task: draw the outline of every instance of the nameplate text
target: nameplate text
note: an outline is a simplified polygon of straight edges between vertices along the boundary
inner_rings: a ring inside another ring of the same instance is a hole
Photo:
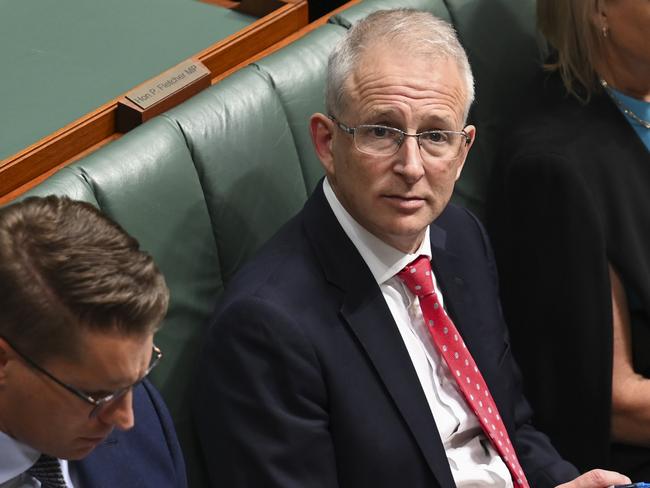
[[[199,61],[190,59],[181,63],[166,71],[129,92],[124,96],[129,100],[144,110],[173,95],[202,77],[210,75],[210,71]]]

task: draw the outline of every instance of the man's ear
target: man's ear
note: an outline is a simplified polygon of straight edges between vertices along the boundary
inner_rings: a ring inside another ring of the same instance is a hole
[[[315,151],[324,168],[327,175],[333,174],[333,155],[332,151],[333,123],[328,117],[321,113],[314,113],[310,119],[310,132]]]
[[[456,181],[459,179],[470,149],[471,149],[476,137],[476,127],[472,125],[467,125],[463,130],[468,134],[469,138],[469,142],[467,142],[462,150],[462,156],[459,162],[456,172]]]
[[[4,339],[0,337],[0,386],[2,386],[6,378],[6,371],[8,363],[11,357],[15,355],[13,350]]]

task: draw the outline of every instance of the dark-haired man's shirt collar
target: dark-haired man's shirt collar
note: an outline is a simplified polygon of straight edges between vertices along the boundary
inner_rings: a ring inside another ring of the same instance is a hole
[[[0,430],[0,488],[38,488],[41,484],[25,472],[33,466],[41,455],[38,451],[12,438]],[[62,461],[62,469],[68,486],[73,486],[70,480],[68,470],[68,462]]]
[[[40,455],[40,453],[32,448],[15,440],[4,433],[0,431],[0,487],[4,488],[5,486],[13,488],[14,484],[7,483],[17,478],[31,467],[36,462]],[[14,486],[18,487],[23,486],[16,480],[19,483]]]

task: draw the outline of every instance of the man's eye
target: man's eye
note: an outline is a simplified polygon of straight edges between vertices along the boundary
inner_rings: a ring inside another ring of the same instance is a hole
[[[379,126],[371,128],[371,133],[374,137],[379,138],[384,138],[389,137],[391,136],[391,132],[388,128]]]
[[[431,131],[422,134],[421,137],[427,142],[439,144],[448,142],[447,134],[437,131]]]

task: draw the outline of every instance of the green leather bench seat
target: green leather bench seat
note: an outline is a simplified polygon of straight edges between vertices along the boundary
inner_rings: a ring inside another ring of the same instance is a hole
[[[433,1],[411,0],[401,0],[397,1],[389,0],[377,0],[372,2],[363,2],[332,17],[331,22],[344,27],[347,29],[359,20],[365,17],[374,11],[383,9],[406,8],[416,9],[428,11],[441,18],[449,22],[453,22],[448,6],[448,0]]]
[[[291,132],[280,100],[272,86],[256,68],[249,67],[224,80],[217,88],[209,89],[167,114],[181,129],[188,145],[201,185],[211,224],[217,252],[221,265],[221,277],[226,282],[252,252],[273,234],[280,224],[296,212],[305,200],[306,192],[299,159]]]
[[[323,173],[311,146],[307,120],[314,111],[324,111],[324,79],[327,57],[334,44],[355,21],[380,8],[408,7],[424,9],[453,22],[468,49],[477,80],[477,102],[470,117],[479,127],[479,138],[455,198],[481,212],[485,178],[494,157],[494,145],[510,113],[501,107],[512,103],[513,79],[523,82],[538,62],[533,26],[533,0],[366,0],[341,13],[292,44],[239,71],[178,106],[61,171],[30,191],[28,195],[64,194],[93,203],[126,228],[153,255],[166,277],[172,296],[169,313],[156,340],[166,356],[152,378],[162,392],[172,412],[187,461],[191,488],[204,487],[202,464],[192,428],[189,403],[193,369],[208,318],[221,291],[244,261],[301,207]],[[504,52],[514,52],[522,59],[504,59]]]
[[[306,194],[310,194],[323,173],[320,163],[313,149],[309,132],[309,118],[316,111],[325,112],[324,101],[325,84],[324,75],[330,50],[346,30],[338,25],[327,24],[292,44],[289,49],[283,49],[259,61],[255,66],[258,71],[274,89],[282,106],[292,135],[302,171]]]
[[[468,207],[478,215],[483,216],[486,193],[486,184],[500,145],[504,137],[503,130],[510,125],[528,85],[538,71],[542,61],[537,39],[535,23],[535,0],[445,0],[461,42],[467,51],[476,82],[476,98],[470,114],[470,122],[477,126],[477,138],[470,152],[454,194],[454,201]]]

